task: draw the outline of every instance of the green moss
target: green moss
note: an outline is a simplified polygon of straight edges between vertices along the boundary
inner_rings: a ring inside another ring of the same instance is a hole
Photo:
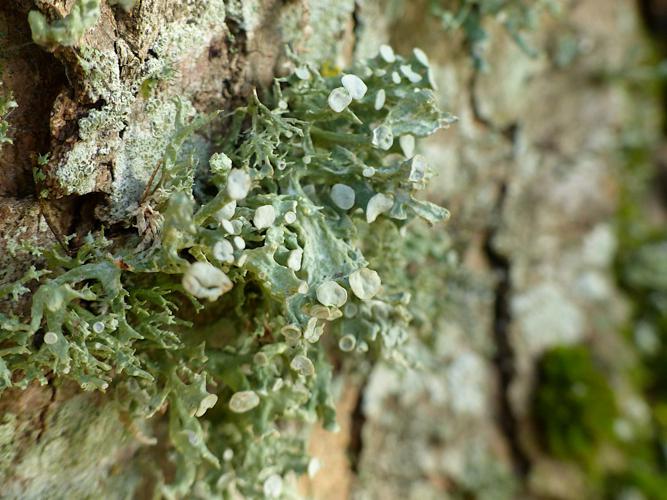
[[[126,224],[137,228],[111,240],[101,232],[89,235],[74,253],[57,248],[44,250],[45,269],[33,270],[23,280],[0,289],[0,296],[13,296],[34,288],[30,318],[11,313],[0,317],[2,386],[24,388],[33,383],[75,381],[82,389],[114,393],[118,410],[141,422],[168,408],[168,444],[175,473],[159,479],[159,491],[168,498],[182,498],[194,490],[212,495],[230,495],[236,490],[249,497],[259,497],[282,476],[307,469],[303,428],[319,419],[329,429],[336,429],[331,382],[331,354],[319,337],[353,340],[356,355],[401,360],[400,347],[409,334],[412,304],[403,283],[366,270],[370,263],[363,253],[375,239],[401,238],[398,230],[417,217],[433,223],[447,218],[446,210],[416,197],[431,175],[423,157],[404,153],[392,136],[424,137],[451,123],[452,118],[438,110],[428,79],[428,69],[419,55],[390,62],[378,57],[349,69],[366,83],[340,75],[323,77],[315,67],[296,60],[297,73],[279,80],[261,99],[254,94],[246,105],[223,117],[226,134],[218,139],[217,151],[204,166],[184,147],[208,117],[195,117],[185,101],[173,101],[173,131],[139,200]],[[342,94],[346,104],[340,108],[334,97]],[[343,200],[332,186],[346,194]]]
[[[547,451],[557,458],[577,461],[589,465],[594,458],[599,445],[612,437],[612,427],[617,414],[617,410],[613,393],[602,372],[595,364],[586,348],[582,346],[552,348],[544,354],[538,365],[537,385],[534,397],[533,412]]]
[[[654,500],[663,500],[667,499],[667,481],[660,470],[653,464],[649,462],[635,462],[635,463],[630,469],[623,473],[609,476],[606,481],[606,488],[605,497],[611,500],[622,498],[644,498]]]
[[[630,72],[624,80],[630,95],[634,98],[633,105],[639,109],[634,120],[627,123],[620,153],[623,162],[620,203],[616,221],[619,246],[615,264],[615,270],[620,288],[624,291],[632,308],[631,316],[625,330],[629,344],[634,347],[637,358],[632,374],[637,390],[643,392],[651,412],[651,426],[647,427],[642,438],[625,455],[629,457],[626,466],[609,475],[608,498],[618,498],[618,491],[640,492],[646,498],[666,499],[664,450],[667,443],[667,327],[667,234],[661,220],[655,217],[656,207],[665,202],[657,188],[660,184],[653,154],[654,145],[658,142],[658,102],[664,81],[661,70],[664,63],[649,55],[639,71]],[[638,73],[643,79],[636,80]]]

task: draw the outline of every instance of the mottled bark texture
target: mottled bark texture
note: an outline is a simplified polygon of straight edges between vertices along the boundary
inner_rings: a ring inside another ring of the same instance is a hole
[[[139,0],[130,13],[102,1],[100,21],[86,33],[79,48],[58,47],[47,50],[32,43],[26,14],[35,7],[54,19],[69,11],[72,0],[3,0],[1,7],[3,86],[13,92],[19,107],[8,117],[13,144],[3,146],[0,163],[0,282],[18,276],[30,261],[27,251],[10,260],[5,248],[19,241],[54,242],[64,234],[83,234],[102,222],[122,228],[183,116],[234,107],[253,89],[285,71],[284,43],[310,60],[342,65],[353,58],[374,55],[381,43],[389,42],[401,53],[420,45],[430,56],[444,107],[461,118],[457,126],[429,141],[425,150],[439,176],[431,195],[454,214],[447,230],[461,265],[442,285],[442,312],[435,322],[437,337],[421,371],[400,372],[381,363],[367,377],[341,380],[341,434],[314,431],[312,451],[323,462],[323,470],[302,489],[317,499],[358,498],[584,498],[581,469],[549,459],[542,451],[529,412],[536,360],[550,345],[587,341],[620,372],[613,389],[638,412],[642,403],[620,374],[624,349],[616,334],[627,313],[611,272],[615,246],[613,222],[618,190],[618,142],[633,109],[622,86],[601,82],[601,76],[635,66],[644,46],[635,1],[584,0],[564,3],[561,14],[543,17],[529,38],[538,55],[527,56],[494,20],[488,20],[487,70],[475,70],[461,33],[444,32],[423,1],[221,0]],[[87,394],[68,388],[34,387],[1,395],[0,407],[0,498],[108,498],[151,497],[142,471],[155,466],[162,451],[146,448],[139,425],[129,421],[106,404],[109,396]],[[207,154],[213,131],[202,132],[189,148],[195,154]],[[44,176],[32,176],[41,155],[40,170]]]

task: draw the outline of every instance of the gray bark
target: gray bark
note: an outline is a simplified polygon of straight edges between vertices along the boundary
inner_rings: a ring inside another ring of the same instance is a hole
[[[263,85],[286,70],[283,46],[288,43],[307,60],[344,65],[354,58],[374,55],[381,43],[390,42],[401,53],[420,45],[430,55],[443,106],[460,118],[458,124],[430,139],[423,147],[439,175],[429,196],[452,210],[453,218],[446,230],[452,242],[451,258],[461,263],[442,285],[443,309],[433,323],[438,335],[423,371],[401,371],[382,363],[366,378],[342,374],[338,435],[314,429],[311,450],[324,467],[313,479],[302,480],[301,491],[316,498],[459,498],[584,498],[584,473],[577,467],[550,459],[541,449],[529,412],[536,360],[549,346],[587,341],[618,370],[613,387],[622,400],[644,404],[622,374],[625,348],[616,335],[627,318],[627,308],[611,273],[616,241],[612,220],[618,203],[618,146],[637,104],[622,85],[600,84],[599,74],[635,68],[646,45],[634,1],[583,0],[564,7],[560,16],[544,16],[529,38],[539,56],[528,57],[493,20],[489,20],[488,71],[475,70],[461,33],[446,33],[428,13],[426,2],[292,0],[194,1],[142,0],[130,14],[102,2],[101,20],[83,36],[83,50],[59,47],[50,52],[31,43],[26,17],[32,2],[8,0],[0,8],[0,29],[3,33],[3,85],[14,93],[19,106],[9,117],[14,143],[3,147],[0,159],[0,248],[27,239],[42,244],[71,233],[81,234],[101,223],[120,223],[134,207],[174,131],[177,110],[187,114],[230,108],[243,101],[255,85]],[[24,391],[7,391],[0,400],[0,498],[151,497],[144,473],[164,451],[144,445],[140,424],[129,422],[100,395],[81,393],[74,388],[31,387]],[[18,277],[30,262],[27,252],[10,259],[0,251],[1,279]],[[72,0],[40,0],[36,6],[54,17],[69,11]],[[650,99],[642,107],[647,132],[657,131],[659,118]],[[38,155],[49,153],[45,180],[35,183],[32,173]],[[211,137],[203,133],[190,147],[198,154],[208,154]]]

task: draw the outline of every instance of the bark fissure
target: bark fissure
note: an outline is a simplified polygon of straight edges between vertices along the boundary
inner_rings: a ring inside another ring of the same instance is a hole
[[[366,417],[364,413],[364,396],[368,381],[366,378],[360,387],[359,393],[350,418],[350,422],[349,439],[347,452],[350,465],[350,470],[355,474],[359,473],[364,444],[363,439],[363,431],[366,421]]]
[[[468,83],[469,95],[469,103],[473,118],[479,124],[487,128],[491,129],[495,128],[492,122],[481,112],[477,97],[476,90],[479,73],[479,70],[473,70]]]
[[[497,279],[495,290],[493,317],[493,334],[496,350],[493,360],[498,373],[499,381],[499,424],[507,440],[510,450],[515,471],[521,478],[525,478],[530,470],[530,462],[521,445],[519,437],[519,426],[511,404],[509,392],[513,380],[515,376],[515,355],[509,334],[512,320],[511,307],[512,282],[511,277],[511,261],[509,257],[498,251],[494,244],[494,240],[498,227],[490,229],[487,233],[484,244],[484,250],[493,271]],[[504,181],[501,185],[496,205],[498,212],[502,212],[507,194],[507,185]]]
[[[501,219],[507,196],[508,184],[506,176],[498,185],[498,194],[495,205],[498,216],[486,229],[483,246],[484,253],[490,265],[492,273],[497,280],[495,285],[492,320],[492,334],[496,350],[493,361],[498,374],[499,387],[498,402],[498,423],[507,441],[511,456],[511,462],[516,475],[523,480],[527,477],[531,467],[530,459],[522,447],[519,435],[520,426],[511,403],[510,389],[516,374],[515,363],[515,354],[510,337],[510,328],[512,321],[511,303],[512,289],[511,269],[512,265],[511,258],[500,251],[494,243],[499,230],[499,220]],[[511,146],[510,161],[515,158],[520,127],[516,122],[502,128],[493,123],[493,120],[482,113],[476,92],[479,70],[473,70],[469,82],[469,102],[473,118],[479,124],[490,131],[502,135]]]
[[[44,407],[40,413],[38,418],[39,426],[38,432],[36,438],[36,443],[40,442],[43,435],[46,430],[47,420],[49,412],[56,400],[57,390],[54,384],[52,379],[49,379],[48,386],[51,390],[51,396],[49,401]]]

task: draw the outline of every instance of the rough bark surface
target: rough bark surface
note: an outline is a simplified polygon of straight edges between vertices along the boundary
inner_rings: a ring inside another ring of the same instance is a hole
[[[5,0],[1,8],[3,87],[12,91],[19,106],[9,117],[13,144],[3,146],[0,162],[0,250],[22,239],[44,244],[71,233],[81,234],[102,221],[118,226],[137,205],[146,184],[176,130],[179,115],[228,109],[244,99],[254,87],[287,70],[282,46],[287,43],[309,60],[342,65],[353,58],[374,55],[381,43],[389,42],[401,53],[420,45],[430,55],[443,106],[460,118],[458,125],[428,141],[424,149],[439,176],[431,196],[449,208],[454,216],[447,230],[460,265],[458,273],[442,285],[443,309],[437,321],[437,338],[422,370],[402,372],[384,364],[374,367],[365,382],[353,377],[341,384],[340,435],[314,430],[311,452],[322,461],[323,471],[302,485],[304,493],[319,499],[358,498],[584,498],[582,471],[544,456],[530,416],[536,361],[549,346],[585,341],[616,367],[625,349],[615,335],[628,314],[611,272],[616,243],[612,219],[618,204],[617,146],[630,110],[625,88],[600,83],[600,74],[633,66],[644,42],[635,1],[584,0],[566,3],[560,16],[545,16],[530,39],[540,55],[529,58],[496,23],[489,21],[488,70],[475,70],[461,35],[443,32],[424,2],[292,0],[206,1],[140,0],[130,14],[103,1],[100,21],[84,35],[82,47],[46,51],[31,42],[26,13],[36,6],[26,0]],[[163,451],[144,446],[141,428],[109,409],[104,396],[81,393],[73,388],[32,387],[25,391],[5,393],[0,400],[0,498],[112,498],[151,497],[142,472]],[[10,260],[0,251],[0,282],[17,276],[30,261],[26,252]],[[613,387],[640,415],[642,403],[620,374]],[[43,0],[34,4],[54,18],[68,11],[73,1]],[[208,154],[212,137],[204,132],[189,146],[192,153]],[[33,168],[43,169],[44,177],[35,183]],[[48,153],[48,161],[38,167],[38,156]]]
[[[450,494],[476,498],[586,498],[585,481],[577,467],[549,459],[542,450],[530,414],[536,362],[548,347],[585,341],[604,356],[616,372],[614,386],[621,399],[645,416],[647,409],[620,374],[627,349],[617,335],[628,313],[614,280],[612,267],[616,242],[613,219],[617,206],[619,161],[618,148],[625,123],[633,112],[624,87],[600,83],[599,74],[632,68],[644,41],[635,3],[588,0],[567,5],[560,16],[544,17],[530,40],[541,55],[530,59],[498,26],[489,25],[488,71],[475,71],[456,38],[443,40],[434,21],[423,20],[424,5],[404,6],[397,18],[383,27],[384,36],[403,51],[413,46],[431,47],[443,101],[461,120],[441,138],[432,139],[426,149],[442,175],[431,195],[451,209],[453,217],[448,229],[458,248],[465,272],[463,288],[459,283],[442,284],[455,307],[444,309],[429,370],[400,376],[387,366],[375,367],[364,397],[365,419],[360,474],[352,493],[359,498],[442,498]],[[565,61],[558,49],[569,42],[578,48]]]

